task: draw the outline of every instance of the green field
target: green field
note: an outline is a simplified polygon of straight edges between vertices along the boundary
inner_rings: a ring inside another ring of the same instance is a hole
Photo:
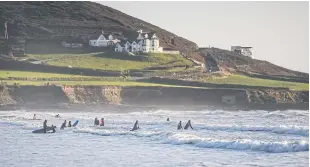
[[[233,84],[240,85],[255,86],[274,87],[288,88],[292,90],[309,90],[309,84],[305,83],[301,83],[282,81],[272,80],[255,78],[239,75],[229,75],[231,76],[219,77],[209,77],[205,79],[204,78],[204,82],[219,84]]]
[[[209,88],[194,87],[186,86],[170,85],[151,83],[140,82],[130,81],[48,81],[49,84],[72,86],[82,85],[85,86],[129,86],[145,86],[168,87],[185,87],[203,89],[207,89]],[[5,80],[2,82],[4,82],[9,85],[13,85],[17,83],[17,84],[22,85],[41,86],[42,86],[48,83],[45,81],[30,81],[10,80]]]
[[[66,74],[50,73],[33,72],[23,71],[17,71],[5,70],[1,70],[0,73],[0,77],[4,78],[15,77],[33,77],[44,78],[48,78],[59,77],[59,78],[63,77],[67,78],[76,77],[87,77],[89,76],[75,75]]]
[[[7,70],[3,71],[0,71],[0,77],[4,78],[3,82],[7,82],[8,84],[12,84],[17,83],[21,85],[43,85],[49,82],[50,84],[67,85],[104,85],[127,86],[168,86],[179,87],[179,85],[159,84],[153,83],[137,82],[133,81],[129,78],[117,77],[97,77],[77,75],[62,74],[52,73],[28,72],[24,71],[12,71]],[[216,84],[220,85],[218,87],[219,89],[221,84],[245,85],[248,86],[260,86],[274,88],[272,87],[283,88],[288,88],[292,90],[302,90],[309,91],[309,84],[283,81],[254,78],[238,75],[229,75],[231,76],[217,77],[210,77],[204,78],[203,82]],[[27,80],[15,80],[14,78],[10,80],[9,77],[23,78],[27,78]],[[42,78],[46,79],[44,82]],[[180,86],[183,87],[188,87],[186,86]]]
[[[51,73],[34,72],[22,71],[18,71],[4,70],[0,70],[0,78],[2,78],[6,80],[10,78],[27,78],[27,80],[46,79],[65,79],[69,80],[74,79],[78,79],[99,80],[124,80],[124,78],[122,77],[108,77],[92,76],[74,75],[67,74]]]
[[[102,53],[75,54],[33,54],[27,55],[28,58],[32,58],[34,59],[41,60],[50,65],[61,66],[66,66],[64,67],[70,66],[74,67],[94,69],[109,70],[121,71],[128,70],[141,70],[149,67],[158,66],[172,67],[176,65],[185,65],[192,66],[193,64],[192,62],[184,58],[179,55],[154,53],[141,56],[136,56],[128,55],[120,53],[106,53],[100,52]]]

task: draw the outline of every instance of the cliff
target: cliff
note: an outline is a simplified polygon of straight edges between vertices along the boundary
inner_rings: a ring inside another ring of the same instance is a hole
[[[129,87],[107,86],[76,86],[72,87],[44,86],[8,86],[2,86],[1,89],[0,103],[2,106],[9,105],[13,105],[37,107],[57,106],[63,104],[82,104],[86,105],[99,104],[103,106],[114,105],[145,106],[155,106],[159,108],[162,106],[180,106],[185,107],[194,106],[203,106],[207,109],[215,108],[220,109],[240,109],[244,110],[255,109],[279,109],[300,108],[307,109],[309,98],[308,92],[298,92],[286,90],[273,90],[269,89],[261,90],[255,90],[251,89],[247,90],[207,89],[184,88],[178,87]]]

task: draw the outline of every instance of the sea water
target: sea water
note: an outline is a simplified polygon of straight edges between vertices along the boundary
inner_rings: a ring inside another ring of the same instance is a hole
[[[304,167],[309,165],[309,111],[292,110],[271,112],[265,111],[182,111],[168,111],[162,110],[125,113],[104,111],[79,112],[55,110],[20,110],[16,111],[0,111],[0,167],[20,166],[19,167],[39,166],[137,166],[148,166],[152,167],[167,166],[212,166],[278,166]],[[42,128],[43,119],[48,119],[48,124],[57,126],[56,133],[40,134],[33,134],[33,130]],[[77,127],[58,130],[64,120],[71,121],[79,120]],[[182,120],[183,128],[190,119],[194,130],[177,130],[177,123]],[[94,117],[100,119],[104,117],[105,127],[94,126]],[[140,128],[136,131],[129,131],[138,119]],[[31,120],[34,113],[42,120]],[[55,114],[60,114],[61,118],[55,118]]]

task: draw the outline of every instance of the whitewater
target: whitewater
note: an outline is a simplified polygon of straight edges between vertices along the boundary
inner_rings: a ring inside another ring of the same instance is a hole
[[[302,167],[309,166],[309,111],[293,110],[267,112],[269,111],[210,111],[206,110],[200,111],[174,111],[162,110],[138,112],[122,112],[99,110],[78,111],[40,109],[42,110],[28,110],[0,111],[0,166],[6,167],[25,166],[114,166],[148,166],[152,167],[165,166],[239,166],[277,166]],[[42,134],[36,134],[30,133],[34,130],[42,128],[44,119],[48,120],[47,124],[57,126],[56,133]],[[58,130],[64,120],[71,121],[79,120],[77,127]],[[177,130],[177,123],[182,120],[183,128],[190,119],[194,130]],[[105,127],[100,127],[92,125],[96,117],[105,119]],[[141,128],[136,131],[130,131],[137,119]],[[35,113],[40,120],[31,120]],[[60,114],[61,118],[55,118],[55,114]]]

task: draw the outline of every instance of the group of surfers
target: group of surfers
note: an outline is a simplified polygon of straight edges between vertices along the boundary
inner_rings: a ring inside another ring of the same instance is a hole
[[[47,128],[48,128],[47,124],[47,120],[45,119],[43,123],[43,127],[44,133],[47,133]],[[60,128],[61,129],[65,129],[63,128],[67,127],[67,121],[65,120],[62,124]],[[50,133],[54,133],[56,132],[55,128],[56,128],[53,124],[51,127],[52,132]],[[68,123],[68,127],[72,127],[71,122],[70,120]],[[58,114],[54,117],[56,118],[60,118],[59,114]],[[36,118],[36,114],[34,114],[33,119],[35,120]]]
[[[101,124],[98,118],[95,118],[94,122],[94,126],[102,126],[106,125],[104,123],[104,118],[101,118]],[[134,131],[140,129],[138,124],[138,120],[137,119],[133,127],[130,131]],[[188,120],[188,121],[184,128],[186,130],[190,127],[192,130],[193,128],[191,124],[191,120]],[[44,132],[45,134],[47,130],[47,120],[44,120],[43,124]],[[182,121],[179,121],[177,128],[177,130],[179,130],[183,129],[182,125]],[[60,129],[65,129],[63,128],[67,127],[67,121],[65,120],[61,126]],[[52,126],[52,132],[53,130],[52,134],[53,133],[57,132],[55,130],[55,126],[52,125],[51,128]],[[71,125],[71,121],[68,122],[68,127],[69,127],[73,126]],[[59,114],[58,114],[54,117],[56,118],[60,118]],[[36,115],[35,113],[33,119],[36,119]],[[167,117],[167,121],[170,121],[169,117],[168,119]]]

